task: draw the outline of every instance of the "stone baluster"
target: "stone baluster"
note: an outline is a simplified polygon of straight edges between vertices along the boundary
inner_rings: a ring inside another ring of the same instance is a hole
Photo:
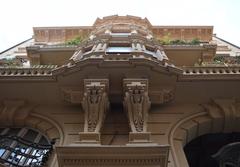
[[[142,51],[142,48],[140,43],[137,43],[137,47],[136,45],[138,51]]]
[[[107,43],[104,43],[102,47],[102,50],[105,51],[107,47]]]
[[[91,51],[94,52],[96,50],[97,44],[94,44]]]
[[[137,50],[135,43],[132,43],[132,48],[133,50]]]
[[[142,50],[145,51],[146,51],[146,49],[145,45],[142,45]]]
[[[158,60],[162,61],[163,60],[163,56],[160,50],[158,49],[157,48],[156,55]]]
[[[105,34],[110,35],[111,33],[110,29],[106,29],[105,32]]]
[[[136,35],[137,34],[137,30],[133,29],[132,31],[131,29],[131,34]]]
[[[95,50],[96,52],[101,51],[102,45],[102,43],[98,43],[98,44]]]

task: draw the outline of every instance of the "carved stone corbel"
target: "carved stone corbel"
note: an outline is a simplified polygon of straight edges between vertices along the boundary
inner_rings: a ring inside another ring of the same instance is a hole
[[[85,114],[84,119],[85,117],[84,126],[84,132],[80,132],[80,141],[85,142],[100,142],[100,131],[102,127],[105,118],[106,112],[107,111],[109,106],[108,93],[108,80],[106,79],[85,79],[84,82],[84,93],[82,101],[82,107],[85,113],[83,114]]]
[[[147,128],[148,112],[150,108],[151,103],[149,99],[148,92],[148,80],[146,79],[124,79],[123,83],[124,87],[124,95],[125,93],[124,102],[124,106],[127,113],[131,130],[129,137],[130,142],[141,141],[145,141],[145,142],[150,140],[150,133],[147,132]]]

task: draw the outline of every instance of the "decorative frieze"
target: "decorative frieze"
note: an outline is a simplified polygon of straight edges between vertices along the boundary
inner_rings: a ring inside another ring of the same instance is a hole
[[[75,90],[74,88],[62,88],[62,90],[63,100],[69,103],[76,104],[80,104],[82,100],[83,96],[83,92],[79,90]]]
[[[149,94],[151,101],[152,104],[163,104],[168,103],[174,100],[175,95],[175,91],[174,88],[164,88],[166,89],[162,89],[158,91],[153,91],[149,92]]]
[[[88,166],[97,167],[102,166],[100,167],[109,166],[134,166],[163,167],[167,167],[168,162],[169,150],[169,146],[163,145],[134,145],[128,146],[124,145],[118,146],[109,146],[105,145],[105,146],[94,145],[88,146],[90,145],[80,145],[78,146],[60,146],[56,147],[56,151],[58,159],[59,166],[65,167]]]

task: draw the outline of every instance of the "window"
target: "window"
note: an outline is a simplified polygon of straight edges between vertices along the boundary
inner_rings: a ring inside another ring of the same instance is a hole
[[[128,53],[132,52],[132,48],[129,43],[110,43],[106,51],[107,54],[130,54]]]
[[[0,163],[1,163],[7,166],[14,167],[40,167],[44,165],[45,164],[52,149],[52,145],[46,137],[40,133],[32,129],[28,128],[0,128]]]
[[[127,37],[131,35],[131,33],[111,33],[111,36],[114,37]]]
[[[130,47],[108,47],[106,52],[108,53],[112,53],[116,54],[117,53],[121,53],[124,54],[122,53],[129,54],[132,50],[132,48]]]

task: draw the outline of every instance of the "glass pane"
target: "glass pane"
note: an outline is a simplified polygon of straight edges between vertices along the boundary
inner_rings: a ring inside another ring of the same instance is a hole
[[[111,33],[111,36],[116,37],[127,37],[131,34],[129,33]]]
[[[27,133],[24,135],[23,139],[27,140],[28,141],[34,142],[35,138],[37,137],[38,133],[30,129],[29,129]]]
[[[10,129],[9,129],[7,133],[5,135],[13,136],[17,136],[18,132],[19,134],[20,128],[12,128]]]
[[[117,53],[118,52],[122,53],[131,52],[132,50],[132,48],[130,47],[108,47],[107,50],[107,52]]]
[[[48,156],[48,152],[51,151],[52,147],[48,141],[44,136],[40,136],[40,138],[39,142],[34,144],[35,139],[36,139],[39,134],[40,133],[30,129],[29,128],[27,132],[23,137],[19,137],[15,138],[10,136],[16,136],[20,132],[21,128],[11,128],[13,129],[9,129],[7,133],[0,138],[0,157],[3,161],[7,161],[3,164],[10,166],[10,167],[23,166],[31,166],[38,167],[42,166],[42,160],[46,157]]]
[[[6,149],[1,148],[0,151],[0,157],[4,154],[5,150]]]
[[[39,142],[40,145],[49,145],[49,143],[45,137],[43,136],[42,136]]]
[[[6,128],[0,128],[0,133],[1,135],[2,131]]]

